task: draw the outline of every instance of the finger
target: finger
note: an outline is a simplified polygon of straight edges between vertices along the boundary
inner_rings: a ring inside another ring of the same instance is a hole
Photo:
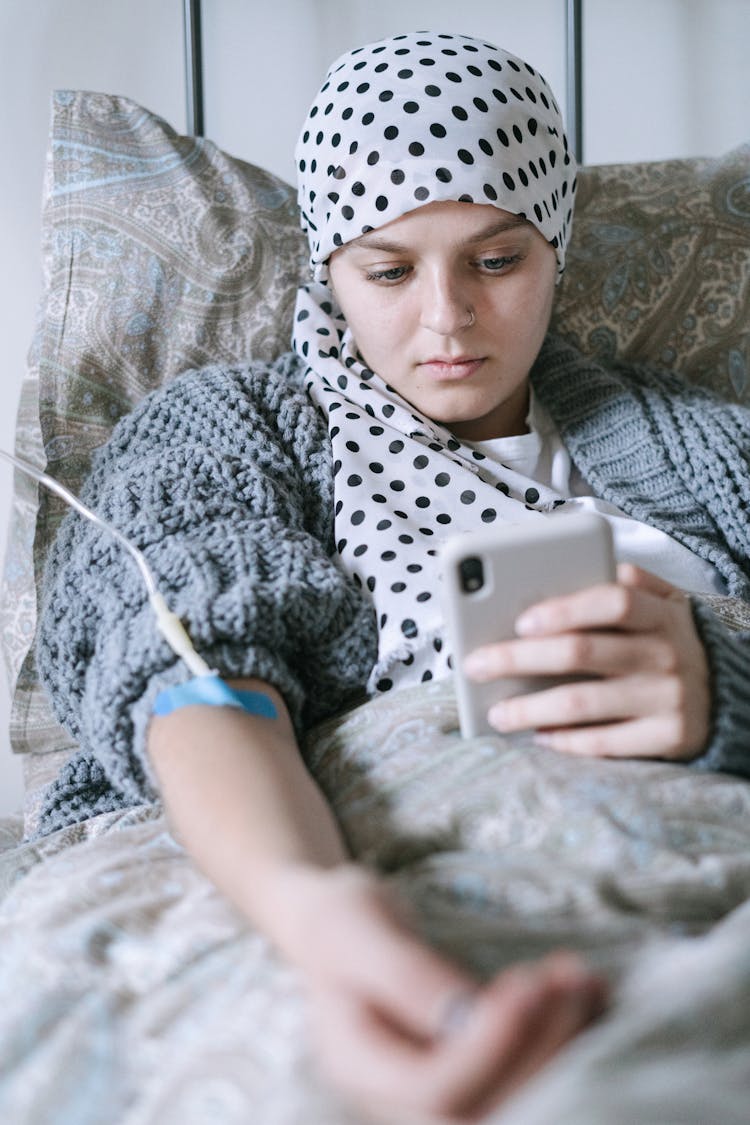
[[[597,998],[599,1006],[597,1014],[604,1010],[608,996],[608,988],[605,979],[588,967],[580,955],[563,950],[550,953],[537,964],[545,970],[551,980],[557,984],[573,990],[582,989],[588,993],[592,989],[592,995]]]
[[[494,1086],[489,1089],[484,1099],[474,1104],[472,1119],[488,1114],[515,1093],[558,1054],[575,1036],[604,1013],[607,1002],[607,990],[604,981],[590,977],[587,982],[574,990],[561,983],[552,985],[545,1004],[540,1008],[540,1016],[528,1029],[526,1041],[519,1045],[514,1063]]]
[[[517,967],[502,973],[487,988],[478,1004],[471,1032],[439,1055],[440,1072],[433,1089],[443,1107],[462,1114],[475,1111],[490,1099],[494,1101],[506,1097],[545,1063],[558,1048],[602,1010],[605,995],[602,982],[584,969],[577,958],[553,956],[536,965]]]
[[[401,1120],[405,1110],[442,1115],[456,1102],[455,1080],[446,1076],[444,1064],[446,1056],[455,1050],[455,1037],[422,1039],[410,1038],[401,1025],[392,1023],[383,1012],[369,1005],[356,995],[333,998],[322,997],[313,1012],[313,1030],[319,1061],[324,1074],[338,1089],[386,1120]],[[461,1096],[471,1079],[464,1066],[459,1066],[459,1083]],[[479,1051],[475,1048],[470,1056],[475,1067]],[[486,1044],[482,1044],[483,1055],[490,1053]],[[385,1111],[390,1105],[393,1111],[390,1118]]]
[[[668,673],[674,671],[678,660],[675,646],[664,637],[652,634],[632,634],[587,631],[502,642],[475,650],[465,660],[464,669],[474,681],[485,682],[506,677],[554,675],[583,675],[618,676],[633,673]]]
[[[445,1116],[462,1119],[490,1100],[496,1102],[503,1099],[542,1063],[536,1056],[535,1043],[541,1028],[547,1021],[557,1022],[561,1008],[568,1004],[575,1009],[576,1001],[561,993],[543,973],[522,967],[508,970],[488,988],[477,1007],[471,1026],[461,1035],[442,1045],[431,1060],[435,1073],[426,1073],[431,1110]]]
[[[582,680],[500,701],[489,708],[488,719],[490,725],[502,732],[534,729],[568,727],[678,712],[684,703],[682,682],[676,677],[651,675],[647,676],[634,675],[610,679]]]
[[[692,749],[687,745],[691,732],[683,720],[675,716],[659,715],[585,728],[558,730],[547,730],[535,733],[534,741],[545,747],[580,757],[619,758],[660,758],[670,760],[687,760],[700,752],[700,747]]]
[[[515,622],[516,633],[520,636],[540,635],[599,628],[615,628],[633,632],[652,632],[661,628],[665,617],[665,606],[673,604],[671,600],[635,586],[611,583],[587,588],[569,595],[545,600],[525,611]]]
[[[402,1109],[415,1103],[408,1075],[417,1072],[424,1054],[425,1042],[410,1038],[400,1026],[394,1026],[378,1010],[371,1007],[356,993],[346,993],[333,996],[313,993],[310,1014],[311,1029],[319,1065],[323,1075],[343,1093],[372,1107],[398,1099]]]
[[[383,883],[368,879],[360,882],[361,892],[355,905],[345,916],[346,933],[342,935],[342,946],[333,952],[333,963],[327,963],[325,977],[337,980],[355,992],[366,995],[371,1005],[380,1009],[391,1021],[399,1023],[405,1032],[419,1038],[432,1038],[442,1025],[447,1011],[458,1003],[469,1005],[479,985],[468,973],[429,947],[402,919],[398,903]],[[351,949],[367,950],[367,957],[351,957]]]
[[[371,958],[368,948],[368,969],[362,978],[371,1001],[391,1021],[398,1024],[412,1035],[425,1039],[433,1039],[447,1023],[456,1018],[456,1012],[470,1010],[476,998],[478,985],[469,975],[425,946],[421,941],[410,937],[382,949],[381,954]]]
[[[617,581],[623,585],[643,590],[664,598],[677,598],[682,599],[688,596],[685,592],[651,572],[632,564],[627,563],[617,565]]]
[[[371,1107],[393,1105],[395,1110],[410,1110],[451,1117],[492,1096],[494,1101],[541,1065],[555,1049],[600,1012],[604,1001],[602,984],[570,957],[554,956],[535,966],[520,966],[504,972],[484,990],[467,1023],[456,1034],[428,1043],[412,1042],[378,1012],[349,998],[323,999],[316,1019],[317,1041],[324,1073],[343,1091]]]

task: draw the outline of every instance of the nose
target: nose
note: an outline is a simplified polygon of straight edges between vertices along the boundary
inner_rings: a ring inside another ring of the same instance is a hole
[[[421,294],[421,324],[436,334],[447,336],[454,335],[474,323],[475,317],[469,296],[459,280],[442,272],[438,274],[424,279]]]

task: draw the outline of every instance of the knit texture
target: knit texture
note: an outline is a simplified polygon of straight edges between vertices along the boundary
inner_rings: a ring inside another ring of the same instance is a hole
[[[750,778],[750,632],[729,633],[705,604],[693,597],[693,617],[706,651],[711,673],[712,709],[711,722],[712,736],[705,753],[691,763],[694,768],[734,773]]]
[[[325,419],[300,388],[303,364],[287,355],[271,367],[209,368],[187,373],[148,397],[117,426],[108,444],[97,455],[82,498],[143,549],[171,608],[182,617],[201,654],[225,676],[257,676],[274,684],[285,698],[298,731],[337,712],[362,694],[377,654],[377,629],[370,601],[333,561],[333,472]],[[733,595],[750,597],[748,511],[750,431],[749,413],[669,375],[644,368],[605,369],[560,341],[548,338],[532,373],[536,392],[555,420],[575,462],[597,495],[666,532],[715,566]],[[145,748],[149,718],[157,691],[189,677],[158,633],[136,565],[109,536],[73,514],[64,521],[47,565],[36,659],[57,715],[82,748],[49,789],[40,824],[41,834],[105,811],[156,799],[157,791]],[[694,617],[709,656],[714,690],[713,737],[698,766],[750,775],[746,733],[750,727],[750,634],[731,634],[706,607],[696,602]]]
[[[750,525],[747,518],[750,501],[750,413],[743,407],[728,404],[717,396],[670,373],[632,364],[606,369],[552,335],[546,341],[531,375],[536,391],[554,419],[572,459],[597,496],[611,502],[632,517],[660,529],[712,564],[726,581],[729,594],[750,600]]]
[[[614,504],[629,515],[663,531],[712,564],[726,581],[728,593],[750,601],[750,522],[747,515],[750,498],[750,412],[668,372],[641,365],[621,365],[607,370],[558,338],[549,335],[531,374],[536,392],[548,408],[575,463],[597,496]],[[692,598],[693,618],[709,660],[712,694],[711,739],[705,753],[691,764],[694,768],[726,771],[750,777],[750,632],[731,633],[699,598]]]
[[[360,692],[377,655],[377,630],[371,605],[332,560],[333,476],[325,421],[298,385],[299,363],[290,355],[272,366],[191,371],[150,396],[117,425],[108,444],[98,452],[81,498],[143,550],[170,608],[181,617],[203,658],[227,677],[257,676],[275,685],[284,696],[298,732],[337,711]],[[109,535],[73,514],[64,520],[47,565],[37,658],[57,716],[82,747],[49,790],[39,826],[42,834],[100,812],[156,799],[157,791],[144,744],[154,698],[160,689],[190,677],[156,630],[145,587],[133,561]]]

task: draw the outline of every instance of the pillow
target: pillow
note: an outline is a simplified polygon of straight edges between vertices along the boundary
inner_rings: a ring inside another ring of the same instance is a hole
[[[17,432],[17,451],[77,491],[87,472],[92,451],[105,441],[114,423],[149,391],[184,370],[210,362],[270,359],[289,349],[294,295],[306,262],[306,240],[299,227],[293,189],[269,173],[226,154],[206,140],[178,136],[167,123],[126,98],[95,93],[59,91],[54,94],[42,216],[44,293],[27,376],[22,389]],[[56,722],[38,681],[31,647],[36,623],[36,588],[48,547],[67,508],[55,497],[22,478],[17,480],[3,591],[2,628],[11,679],[17,679],[11,707],[11,743],[15,752],[56,750],[73,745]]]
[[[583,351],[605,359],[620,358],[644,361],[676,369],[693,381],[711,387],[730,400],[750,402],[750,145],[743,145],[722,158],[681,160],[594,167],[581,170],[576,213],[567,269],[556,300],[553,326]]]
[[[186,369],[208,362],[270,359],[288,349],[295,288],[306,272],[306,243],[298,225],[293,189],[261,169],[225,154],[208,141],[178,136],[164,121],[123,97],[64,91],[54,95],[43,213],[44,296],[19,411],[17,450],[76,490],[87,471],[92,450],[105,441],[115,421],[148,391]],[[748,277],[750,273],[750,146],[719,160],[675,161],[584,169],[580,173],[579,205],[566,275],[556,302],[555,327],[589,353],[645,359],[669,364],[739,400],[748,396]],[[11,740],[15,752],[69,750],[73,744],[55,721],[35,671],[32,645],[36,619],[36,588],[48,546],[66,509],[59,500],[18,478],[3,590],[2,630],[12,678],[17,677],[11,712]]]

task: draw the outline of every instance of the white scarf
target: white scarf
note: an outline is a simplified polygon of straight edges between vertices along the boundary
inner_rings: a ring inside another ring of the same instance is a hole
[[[341,56],[332,65],[306,119],[296,148],[301,222],[309,237],[314,283],[298,291],[293,347],[309,364],[306,381],[309,394],[328,416],[335,475],[335,534],[340,565],[372,596],[379,620],[379,655],[368,686],[372,692],[447,674],[449,656],[443,644],[437,554],[441,542],[449,536],[498,522],[531,519],[561,503],[553,492],[488,459],[418,412],[366,367],[326,284],[328,260],[336,248],[431,201],[454,200],[490,204],[528,219],[554,248],[561,274],[571,227],[576,171],[557,104],[544,78],[525,61],[484,41],[449,33],[413,32],[372,43]]]
[[[295,319],[294,348],[315,365],[308,368],[304,382],[313,401],[327,414],[335,480],[335,540],[339,563],[359,586],[368,590],[375,605],[379,630],[378,659],[367,686],[371,694],[447,675],[450,655],[443,642],[443,625],[440,604],[439,547],[446,538],[498,522],[520,522],[560,506],[559,494],[541,485],[529,490],[527,478],[491,460],[454,437],[450,431],[420,414],[361,361],[343,317],[334,306],[330,290],[320,282],[299,289]]]

